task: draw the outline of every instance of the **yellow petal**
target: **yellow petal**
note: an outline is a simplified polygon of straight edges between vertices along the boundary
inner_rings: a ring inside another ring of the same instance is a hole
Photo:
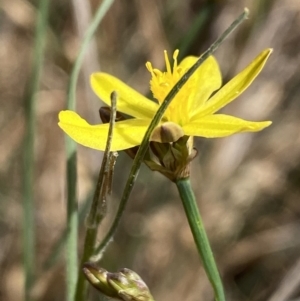
[[[262,52],[241,72],[237,75],[231,80],[223,87],[208,101],[201,107],[196,110],[192,120],[196,120],[203,116],[212,114],[216,112],[223,107],[228,104],[236,98],[248,87],[261,71],[265,64],[273,49],[267,49]]]
[[[189,91],[190,97],[189,96],[190,101],[189,106],[189,112],[193,112],[195,109],[199,108],[204,104],[214,91],[220,88],[222,83],[222,79],[218,63],[213,56],[209,56],[203,63],[196,71],[189,80],[193,80],[195,77],[194,90]],[[187,57],[181,62],[179,66],[185,69],[188,69],[200,58],[196,57]]]
[[[110,106],[110,96],[113,91],[116,91],[118,95],[117,104],[117,110],[124,113],[137,118],[152,118],[156,112],[158,108],[158,104],[148,99],[124,83],[115,77],[105,73],[93,73],[91,76],[91,85],[96,95],[108,105]]]
[[[84,120],[76,113],[72,111],[61,111],[59,114],[59,121],[58,125],[74,140],[78,143],[91,148],[99,150],[105,150],[106,143],[109,124],[91,125]],[[141,144],[141,142],[148,127],[150,122],[148,119],[131,119],[115,123],[111,151],[124,150]]]
[[[268,121],[258,122],[247,121],[239,118],[227,115],[219,114],[215,114],[202,117],[198,120],[191,123],[183,126],[183,129],[186,135],[203,137],[210,138],[225,137],[236,133],[243,132],[256,132],[261,130],[269,126],[272,122]]]

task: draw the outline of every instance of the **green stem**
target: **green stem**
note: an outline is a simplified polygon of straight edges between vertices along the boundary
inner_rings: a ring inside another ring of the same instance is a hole
[[[57,240],[54,246],[51,250],[51,252],[43,263],[41,273],[44,273],[48,271],[51,267],[55,265],[60,258],[62,252],[65,246],[65,244],[67,237],[67,228],[65,228],[61,235]],[[91,204],[91,200],[92,196],[93,195],[89,194],[83,204],[79,209],[78,219],[79,221],[79,227],[82,225],[84,221]]]
[[[23,257],[24,263],[25,283],[24,287],[25,293],[25,300],[27,301],[31,300],[30,293],[34,280],[34,276],[35,266],[34,262],[35,258],[35,247],[34,202],[34,194],[33,192],[34,182],[33,178],[34,174],[34,148],[35,126],[36,117],[35,113],[36,99],[36,94],[38,90],[43,62],[47,25],[49,0],[44,0],[39,2],[41,3],[37,12],[37,22],[35,36],[35,41],[33,57],[34,58],[32,70],[25,96],[26,134],[24,142],[24,191],[23,214],[23,238],[24,252]]]
[[[214,6],[216,5],[213,1],[209,0],[207,0],[203,5],[203,6],[197,15],[196,15],[194,20],[190,27],[187,31],[186,35],[184,35],[182,39],[175,48],[176,49],[180,49],[179,55],[178,57],[178,61],[181,61],[187,55],[188,51],[197,38],[198,39],[199,39],[206,23],[207,23],[207,21],[213,18],[213,14]]]
[[[77,277],[78,264],[77,257],[77,248],[78,220],[77,207],[78,207],[76,195],[77,175],[77,170],[76,161],[77,155],[76,150],[76,146],[73,141],[71,141],[69,137],[66,137],[67,168],[67,230],[66,249],[67,247],[66,262],[66,268],[67,290],[67,301],[73,301],[75,292]]]
[[[97,232],[92,228],[88,228],[86,231],[83,254],[81,260],[80,267],[83,263],[88,261],[91,255],[93,254],[95,241],[96,240]],[[85,299],[87,292],[87,282],[84,275],[80,268],[78,276],[78,283],[77,281],[75,300],[78,301],[85,300]]]
[[[73,301],[75,296],[78,271],[77,248],[78,244],[77,240],[78,230],[78,215],[77,210],[76,187],[77,178],[76,155],[76,143],[68,137],[66,137],[67,172],[67,186],[68,190],[67,203],[67,252],[66,267],[67,289],[67,301]],[[76,88],[80,70],[87,47],[99,24],[114,1],[115,0],[104,0],[100,5],[86,33],[77,58],[75,62],[70,76],[67,103],[67,108],[70,110],[75,110],[76,104]]]
[[[185,212],[200,256],[201,257],[205,271],[213,287],[216,301],[225,301],[225,296],[223,286],[216,264],[205,229],[202,220],[201,216],[199,212],[194,194],[191,185],[189,178],[176,180],[176,184],[185,210]]]
[[[107,140],[106,147],[103,158],[94,195],[92,204],[86,220],[86,225],[87,227],[84,245],[84,249],[81,261],[80,267],[83,267],[84,263],[90,259],[94,252],[97,233],[98,228],[106,213],[106,201],[107,193],[110,189],[108,182],[109,175],[111,171],[109,169],[110,163],[114,155],[110,150],[111,146],[116,115],[116,100],[117,96],[114,91],[111,95],[111,103],[110,122]],[[75,300],[78,301],[85,300],[87,295],[87,282],[84,273],[82,273],[80,268],[76,290],[76,296]]]

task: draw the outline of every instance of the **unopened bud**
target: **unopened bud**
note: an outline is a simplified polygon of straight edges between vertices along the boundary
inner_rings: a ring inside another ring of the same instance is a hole
[[[110,121],[111,108],[109,107],[100,107],[99,111],[99,115],[102,122],[105,123],[109,123]],[[115,121],[122,121],[126,119],[124,115],[121,113],[117,111],[116,117]]]
[[[98,290],[105,295],[109,297],[116,298],[120,299],[118,294],[115,290],[115,289],[111,287],[107,280],[107,275],[109,274],[105,269],[96,267],[94,264],[90,263],[85,263],[83,269],[83,271],[88,281]]]
[[[154,300],[146,284],[137,273],[128,269],[123,269],[118,272],[114,273],[108,273],[105,269],[96,267],[93,263],[85,263],[83,270],[87,278],[91,284],[103,294],[109,297],[115,298],[119,300],[126,301],[154,301]]]
[[[155,128],[152,133],[150,140],[151,141],[153,141],[163,143],[171,143],[176,141],[180,138],[184,136],[184,132],[182,128],[177,124],[173,122],[166,122],[161,125]]]
[[[137,273],[128,269],[123,269],[118,273],[113,273],[108,275],[108,282],[117,290],[120,297],[125,301],[147,301],[154,300],[146,284]]]

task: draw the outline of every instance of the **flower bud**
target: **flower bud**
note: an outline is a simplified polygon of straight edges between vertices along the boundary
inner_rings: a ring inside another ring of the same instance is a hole
[[[118,294],[110,285],[107,281],[107,275],[109,274],[105,269],[96,267],[93,263],[85,263],[83,269],[83,271],[88,281],[98,290],[105,295],[109,297],[116,298],[120,299]]]
[[[182,137],[184,136],[184,132],[182,128],[177,124],[173,122],[166,122],[161,125],[155,128],[152,133],[151,136],[150,141],[153,141],[163,143],[171,143],[176,141]]]
[[[102,122],[103,123],[108,123],[110,122],[111,108],[109,107],[100,107],[99,111],[99,115]],[[115,122],[126,120],[125,116],[121,113],[117,111],[116,116]]]
[[[125,301],[147,301],[154,300],[150,292],[148,287],[138,274],[128,269],[123,269],[116,273],[110,273],[107,278],[108,283],[117,290],[120,297]]]
[[[93,263],[85,263],[84,266],[83,271],[89,282],[98,290],[105,295],[119,300],[126,301],[153,301],[153,298],[146,284],[137,273],[128,269],[123,269],[118,272],[114,273],[107,272],[105,269],[96,267]]]
[[[179,179],[189,177],[190,171],[190,162],[195,158],[197,154],[197,150],[193,146],[193,141],[192,137],[187,136],[183,136],[177,140],[172,143],[163,143],[151,141],[150,144],[150,150],[154,156],[149,156],[144,158],[145,163],[151,170],[160,172],[161,173],[172,181],[175,181]]]

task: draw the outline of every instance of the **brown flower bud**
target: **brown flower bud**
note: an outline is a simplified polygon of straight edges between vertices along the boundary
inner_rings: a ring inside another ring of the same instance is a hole
[[[163,143],[171,143],[176,141],[182,137],[184,136],[184,132],[182,128],[177,124],[173,122],[166,122],[161,125],[155,128],[152,133],[150,140],[151,141]]]

